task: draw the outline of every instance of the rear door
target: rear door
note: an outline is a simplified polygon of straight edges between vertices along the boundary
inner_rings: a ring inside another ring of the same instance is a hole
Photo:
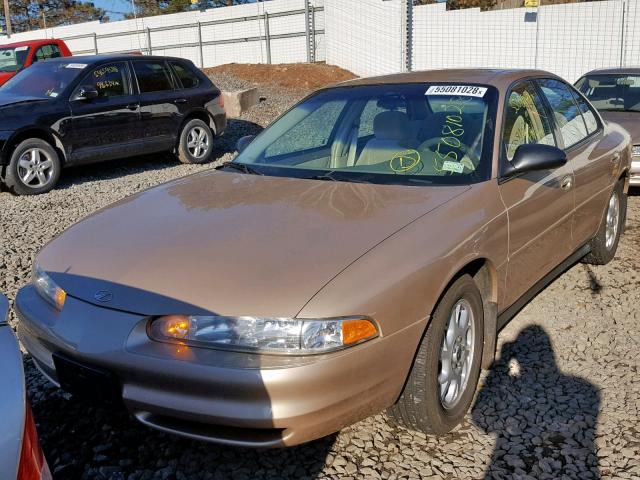
[[[127,62],[114,62],[97,66],[89,71],[69,98],[72,115],[72,130],[68,139],[71,162],[90,162],[130,156],[141,153],[142,147],[140,124],[140,107],[138,95],[134,93],[131,82],[131,73]],[[94,87],[98,92],[98,98],[88,100],[76,98],[78,91],[85,85]]]
[[[500,179],[499,190],[508,212],[509,226],[509,252],[507,281],[503,306],[508,307],[523,295],[548,273],[572,253],[571,226],[574,207],[573,174],[569,164],[560,168],[533,172]],[[558,146],[551,116],[539,90],[532,81],[524,81],[515,85],[507,95],[503,122],[501,164],[503,169],[512,159],[518,147],[526,143],[538,143]]]
[[[564,148],[575,173],[575,185],[576,205],[573,229],[574,247],[576,249],[592,238],[599,226],[611,190],[616,164],[619,156],[610,156],[610,149],[613,145],[606,146],[606,142],[600,143],[603,139],[603,126],[593,108],[571,86],[557,79],[542,79],[538,82],[544,94],[555,111],[555,118],[564,144]]]
[[[188,109],[187,100],[183,90],[179,87],[166,61],[154,59],[135,59],[132,63],[140,94],[142,134],[145,141],[145,147],[148,152],[172,149],[176,144],[179,129],[185,114]]]

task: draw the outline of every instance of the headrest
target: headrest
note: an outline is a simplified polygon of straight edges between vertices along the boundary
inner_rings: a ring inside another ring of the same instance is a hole
[[[376,115],[374,119],[373,126],[375,137],[382,140],[401,140],[406,139],[409,135],[409,119],[405,113],[397,111],[385,111]]]

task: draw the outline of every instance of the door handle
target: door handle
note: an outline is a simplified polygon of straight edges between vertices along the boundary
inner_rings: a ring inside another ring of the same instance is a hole
[[[564,190],[568,190],[572,187],[573,183],[573,181],[572,176],[568,175],[562,179],[561,186],[561,188]]]
[[[182,98],[174,100],[174,103],[177,104],[183,104],[187,103],[187,100],[185,98]]]
[[[139,108],[140,106],[140,104],[139,103],[135,103],[133,104],[129,104],[125,107],[130,110],[135,110]]]

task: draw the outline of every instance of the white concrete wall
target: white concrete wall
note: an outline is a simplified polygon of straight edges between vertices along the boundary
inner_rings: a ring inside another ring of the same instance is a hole
[[[98,51],[102,53],[147,50],[147,29],[151,29],[151,46],[154,54],[177,56],[187,58],[200,66],[199,49],[193,46],[185,46],[177,48],[165,48],[174,45],[198,43],[197,21],[203,23],[234,18],[249,17],[259,15],[304,10],[305,0],[270,0],[270,1],[197,11],[105,23],[94,22],[15,34],[10,39],[0,36],[0,44],[9,42],[39,38],[61,38],[87,35],[81,38],[67,40],[69,47],[75,53],[93,53],[95,40],[93,34],[97,34]],[[204,66],[209,67],[230,62],[245,63],[267,63],[266,41],[244,41],[248,38],[265,36],[265,22],[261,19],[213,25],[202,25],[202,41],[237,40],[237,42],[203,47]],[[306,25],[304,12],[294,15],[270,18],[269,27],[270,35],[300,33],[304,35],[290,38],[272,39],[271,44],[272,63],[287,63],[306,62],[307,52],[305,31]],[[325,44],[324,35],[316,35],[316,60],[325,60]],[[316,30],[322,30],[325,25],[323,12],[316,12]],[[167,31],[153,31],[154,28],[181,25],[185,27]],[[324,0],[314,0],[313,4],[318,7],[324,5]],[[121,32],[122,35],[105,38],[99,36]]]

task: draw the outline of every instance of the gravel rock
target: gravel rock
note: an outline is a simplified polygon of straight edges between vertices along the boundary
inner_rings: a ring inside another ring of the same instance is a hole
[[[500,334],[497,360],[491,370],[483,373],[476,401],[464,424],[449,435],[439,438],[409,431],[389,424],[384,414],[375,415],[332,436],[293,449],[261,451],[222,447],[175,437],[141,426],[127,412],[94,405],[65,394],[46,382],[25,354],[25,367],[30,399],[45,452],[55,479],[237,479],[448,478],[639,478],[640,466],[640,385],[638,381],[640,336],[640,196],[630,196],[627,228],[614,261],[605,267],[575,265],[526,306]],[[307,92],[260,85],[261,103],[230,124],[227,133],[216,141],[216,157],[209,165],[181,165],[170,155],[157,155],[65,170],[59,188],[38,197],[16,197],[0,192],[0,291],[15,299],[16,290],[28,282],[33,256],[49,240],[86,215],[121,198],[172,179],[208,169],[233,158],[235,141],[242,135],[255,133]],[[212,78],[222,89],[244,88],[248,82],[217,74]]]

